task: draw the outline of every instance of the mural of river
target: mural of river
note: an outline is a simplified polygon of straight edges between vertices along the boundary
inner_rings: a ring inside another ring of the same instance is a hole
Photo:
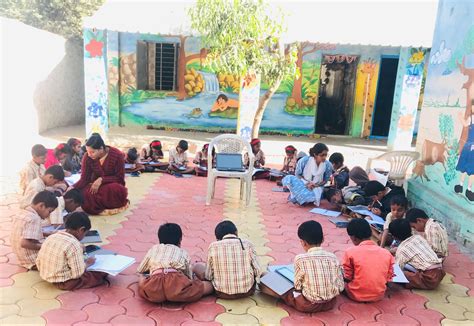
[[[126,112],[146,119],[159,126],[172,126],[189,129],[236,129],[237,119],[232,119],[217,117],[209,117],[211,107],[216,100],[218,94],[224,94],[230,98],[238,99],[238,95],[231,93],[217,93],[215,86],[214,88],[183,101],[177,101],[175,97],[167,97],[163,99],[150,99],[143,103],[135,103],[123,109]],[[292,115],[285,112],[284,108],[287,98],[287,94],[274,94],[265,111],[261,129],[265,131],[271,131],[284,130],[291,131],[298,130],[299,132],[308,133],[312,132],[314,128],[314,117],[310,116],[306,116]],[[198,107],[201,111],[195,110]],[[262,90],[262,94],[266,91]]]

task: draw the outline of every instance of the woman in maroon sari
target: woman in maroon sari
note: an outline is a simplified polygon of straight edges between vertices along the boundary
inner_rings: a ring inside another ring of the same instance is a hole
[[[93,134],[88,140],[86,144],[87,151],[82,160],[82,167],[81,178],[73,187],[80,190],[84,197],[84,203],[82,207],[85,212],[94,215],[110,215],[118,213],[124,210],[128,207],[128,191],[125,185],[124,174],[124,157],[122,152],[115,148],[106,146],[102,138],[99,134]]]

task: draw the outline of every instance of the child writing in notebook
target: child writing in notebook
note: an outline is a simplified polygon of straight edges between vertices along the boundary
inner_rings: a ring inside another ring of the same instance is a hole
[[[46,169],[47,168],[51,167],[49,166],[58,165],[62,165],[67,156],[70,151],[69,146],[65,143],[60,143],[53,149],[47,149],[46,160],[44,164]]]
[[[145,172],[165,171],[168,167],[168,163],[160,161],[163,160],[164,156],[162,149],[162,145],[161,141],[157,140],[153,140],[150,144],[143,146],[140,153],[139,162],[142,163],[150,163],[145,165]]]
[[[139,176],[140,172],[144,172],[146,167],[142,164],[138,163],[138,152],[136,148],[130,148],[127,152],[125,156],[125,173],[129,173],[133,175],[134,176]]]
[[[169,165],[168,169],[171,174],[179,173],[180,174],[194,174],[194,168],[188,166],[188,159],[186,151],[188,150],[188,142],[182,139],[175,148],[170,148],[169,153]]]
[[[423,210],[416,208],[412,208],[407,212],[406,217],[412,227],[418,232],[423,233],[425,238],[439,258],[444,260],[448,255],[448,235],[446,230],[444,226],[439,222],[429,217]]]
[[[50,214],[48,224],[58,226],[64,224],[64,216],[69,213],[71,213],[75,211],[83,204],[84,200],[82,193],[77,189],[72,188],[61,197],[57,197],[58,203],[58,207]]]
[[[13,219],[13,225],[10,239],[12,250],[16,255],[20,265],[28,269],[35,268],[37,255],[41,247],[41,242],[44,238],[42,230],[42,220],[47,219],[50,215],[58,206],[58,202],[54,194],[48,191],[40,191],[34,196],[30,206],[29,206]]]
[[[256,138],[251,140],[250,144],[254,155],[254,168],[260,170],[254,172],[253,179],[264,179],[268,178],[270,174],[269,170],[264,168],[265,164],[265,157],[264,153],[261,149],[261,140]],[[250,163],[249,157],[247,153],[245,153],[244,158],[244,164],[247,168]]]
[[[337,297],[344,289],[344,283],[342,271],[340,264],[336,256],[332,253],[326,251],[321,248],[324,239],[321,224],[311,220],[301,224],[298,229],[298,235],[301,244],[306,253],[302,254],[296,256],[294,262],[295,273],[294,278],[294,288],[280,297],[270,289],[262,284],[260,284],[261,291],[272,296],[280,298],[288,305],[302,312],[317,312],[330,310],[335,306]]]
[[[209,245],[207,263],[205,273],[205,279],[211,281],[217,296],[224,299],[236,299],[250,296],[255,292],[256,284],[256,279],[261,273],[254,245],[250,241],[238,238],[238,232],[235,224],[227,220],[218,223],[215,229],[215,235],[217,240]],[[202,278],[202,275],[197,275]]]
[[[346,250],[342,261],[344,273],[344,279],[346,283],[345,290],[348,297],[354,301],[363,302],[373,302],[383,299],[387,282],[391,281],[393,274],[393,270],[394,258],[388,251],[376,245],[371,239],[372,232],[369,223],[364,219],[356,219],[351,220],[347,227],[347,232],[352,242],[355,246]]]
[[[195,165],[195,172],[197,176],[202,176],[207,177],[208,163],[208,154],[209,144],[205,144],[202,148],[202,150],[197,152],[193,162]],[[215,164],[214,160],[215,158],[215,150],[213,149],[212,151],[213,165]]]
[[[284,176],[289,175],[294,175],[296,167],[297,161],[297,153],[296,155],[297,150],[294,146],[290,145],[285,147],[285,156],[281,170],[272,169],[270,172],[270,181],[276,181],[281,187],[281,180]]]
[[[35,179],[31,181],[26,189],[22,198],[20,202],[20,208],[25,208],[30,205],[35,195],[41,191],[46,190],[54,191],[54,186],[64,181],[64,171],[61,167],[57,165],[53,165],[46,170],[44,175]]]
[[[204,296],[213,293],[212,283],[193,278],[193,267],[190,261],[189,254],[181,248],[182,235],[182,231],[179,225],[174,223],[165,223],[159,227],[158,234],[159,244],[154,245],[147,253],[136,271],[139,273],[148,273],[150,276],[142,276],[139,281],[138,292],[141,297],[151,302],[160,303],[167,301],[174,302],[195,302]]]
[[[395,262],[400,266],[409,282],[406,286],[408,288],[424,289],[428,290],[437,288],[440,283],[446,274],[444,271],[441,263],[442,259],[438,257],[429,244],[421,235],[413,235],[409,220],[405,219],[398,219],[391,222],[388,229],[395,239],[401,242],[396,252],[395,258]]]
[[[405,218],[405,216],[408,206],[408,201],[406,197],[402,195],[397,195],[392,198],[390,202],[390,206],[391,210],[389,214],[387,214],[383,228],[383,232],[381,237],[380,246],[383,247],[391,243],[391,248],[390,250],[393,254],[396,250],[396,247],[400,244],[396,241],[393,241],[389,233],[389,225],[393,220]]]
[[[387,214],[391,212],[390,203],[391,199],[395,196],[400,195],[405,195],[403,188],[395,185],[387,187],[377,181],[369,181],[364,188],[365,196],[371,198],[373,202],[369,207],[373,213],[385,219]]]
[[[44,175],[46,169],[44,165],[46,158],[47,151],[45,147],[40,144],[35,144],[31,150],[32,160],[27,163],[25,167],[21,170],[20,175],[20,187],[22,195],[25,191],[30,182],[34,179],[40,177]]]
[[[62,290],[70,291],[78,289],[92,288],[107,283],[107,274],[103,272],[93,271],[87,271],[87,268],[93,265],[95,261],[95,257],[84,258],[83,248],[80,242],[91,228],[91,223],[87,214],[83,212],[74,212],[67,217],[65,224],[65,230],[61,231],[49,236],[42,245],[36,262],[41,278]]]

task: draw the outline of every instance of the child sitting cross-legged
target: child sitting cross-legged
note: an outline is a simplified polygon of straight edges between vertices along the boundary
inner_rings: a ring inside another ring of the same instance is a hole
[[[25,208],[30,205],[35,195],[41,191],[46,190],[55,191],[54,186],[64,181],[64,171],[61,166],[57,165],[53,165],[47,169],[43,175],[31,181],[27,187],[22,198],[20,202],[20,208]]]
[[[16,255],[20,265],[28,269],[35,268],[36,260],[39,251],[42,245],[41,242],[44,238],[42,230],[42,221],[48,218],[51,213],[55,210],[58,205],[58,202],[54,194],[45,190],[36,194],[33,199],[30,206],[29,206],[17,216],[13,220],[13,224],[10,241],[12,246],[12,250]]]
[[[226,299],[236,299],[250,296],[254,293],[256,286],[256,279],[261,273],[255,249],[253,244],[247,240],[243,240],[239,238],[237,228],[233,222],[227,220],[221,222],[216,226],[215,231],[216,241],[209,246],[207,263],[205,275],[205,279],[211,281],[218,297]]]
[[[189,161],[187,156],[188,144],[187,140],[180,140],[178,144],[175,148],[170,148],[169,153],[169,164],[168,171],[172,174],[178,173],[181,174],[194,174],[194,168],[188,166]]]
[[[294,280],[294,288],[281,296],[281,297],[270,289],[262,284],[260,284],[261,291],[272,296],[280,298],[288,305],[302,312],[317,312],[330,310],[335,306],[337,297],[344,288],[344,284],[342,270],[337,257],[333,254],[322,249],[321,245],[324,239],[322,227],[318,222],[310,220],[301,224],[298,229],[298,235],[301,244],[306,253],[297,255],[294,261],[294,267],[295,271]]]
[[[412,230],[408,219],[398,219],[390,222],[389,230],[393,237],[401,242],[397,250],[395,257],[395,261],[402,269],[409,282],[406,286],[407,288],[428,289],[436,289],[446,274],[443,269],[441,262],[442,261],[433,250],[425,239],[419,235],[412,235]]]
[[[179,225],[174,223],[165,223],[159,227],[158,236],[160,244],[154,245],[147,253],[137,270],[138,273],[149,273],[149,276],[141,277],[139,281],[139,295],[143,298],[151,302],[159,303],[167,301],[174,302],[193,302],[199,300],[200,298],[213,292],[212,284],[210,282],[202,281],[193,277],[193,270],[188,253],[184,250],[180,248],[182,239],[182,231]]]
[[[87,214],[83,212],[74,212],[66,218],[64,231],[60,231],[48,237],[41,247],[36,263],[42,279],[53,284],[59,289],[69,291],[84,288],[92,288],[107,283],[107,274],[103,272],[93,271],[87,271],[86,268],[94,264],[96,258],[90,257],[84,260],[83,248],[80,242],[91,227],[91,223]]]
[[[344,280],[347,282],[345,289],[347,296],[354,301],[365,302],[373,302],[383,299],[387,283],[393,278],[393,267],[394,259],[390,252],[376,245],[371,239],[372,232],[369,223],[364,219],[355,218],[350,221],[347,227],[347,232],[352,242],[355,246],[350,248],[345,251],[343,259]]]
[[[419,232],[423,232],[425,238],[431,247],[434,251],[440,258],[445,259],[448,255],[448,235],[446,230],[444,226],[439,222],[429,217],[423,210],[416,208],[411,208],[407,213],[407,218],[412,228]]]

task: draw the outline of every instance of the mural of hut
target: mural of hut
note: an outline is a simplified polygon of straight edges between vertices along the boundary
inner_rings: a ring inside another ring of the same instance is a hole
[[[240,78],[236,76],[217,71],[206,64],[207,50],[203,49],[199,38],[183,35],[161,35],[84,29],[85,45],[96,42],[99,35],[104,47],[103,60],[106,72],[108,107],[104,112],[108,112],[110,126],[122,126],[139,125],[150,128],[223,132],[236,130]],[[292,135],[297,134],[319,134],[348,135],[354,137],[387,137],[392,120],[392,108],[397,99],[396,82],[406,71],[399,67],[400,56],[408,50],[402,47],[298,42],[298,64],[302,77],[283,81],[268,105],[261,126],[261,133]],[[423,72],[426,49],[410,48],[410,55],[417,56],[420,66],[416,68]],[[98,73],[87,64],[91,56],[85,48],[85,78],[100,78]],[[262,80],[261,89],[265,90],[269,86]]]

